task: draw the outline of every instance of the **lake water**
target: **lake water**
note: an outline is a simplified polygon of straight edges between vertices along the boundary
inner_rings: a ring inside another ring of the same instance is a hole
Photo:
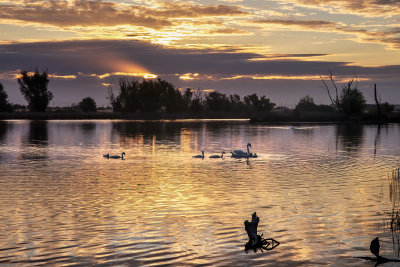
[[[392,170],[398,167],[400,156],[400,124],[378,125],[298,125],[293,129],[288,125],[272,126],[251,124],[246,121],[196,120],[147,122],[133,121],[0,121],[0,265],[13,266],[55,265],[76,266],[148,266],[152,265],[275,266],[374,266],[374,263],[358,258],[373,256],[369,251],[370,241],[378,235],[381,241],[381,255],[390,258],[399,258],[398,231],[390,228],[393,212],[398,210],[399,194],[393,194]],[[259,232],[280,242],[279,246],[270,251],[244,253],[244,246],[248,239],[243,223],[255,210],[260,218]],[[251,150],[260,157],[251,159],[209,159],[210,155],[245,148],[247,143],[251,143]],[[103,158],[103,154],[119,154],[124,151],[127,155],[125,160]],[[206,159],[194,159],[193,155],[200,154],[202,149],[206,152]]]

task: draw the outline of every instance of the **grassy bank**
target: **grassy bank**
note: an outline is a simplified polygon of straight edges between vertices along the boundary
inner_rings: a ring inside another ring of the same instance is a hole
[[[160,120],[165,119],[169,120],[184,119],[249,119],[254,123],[301,123],[305,122],[318,123],[330,123],[353,122],[381,123],[400,122],[400,113],[393,113],[380,117],[373,113],[367,113],[357,116],[347,116],[341,113],[327,112],[310,112],[296,113],[292,111],[278,112],[259,112],[250,114],[246,113],[232,112],[210,112],[188,113],[187,112],[179,113],[141,112],[133,113],[99,112],[86,113],[82,112],[45,112],[41,113],[31,112],[22,112],[0,113],[0,120],[90,120],[94,119],[101,120]]]
[[[242,113],[220,112],[189,113],[164,113],[154,112],[142,113],[141,112],[133,113],[100,112],[85,113],[83,112],[46,112],[42,113],[34,112],[12,112],[10,113],[0,113],[0,120],[87,120],[96,119],[103,120],[101,119],[122,120],[153,120],[168,119],[172,120],[177,119],[248,119],[251,117],[247,114]]]

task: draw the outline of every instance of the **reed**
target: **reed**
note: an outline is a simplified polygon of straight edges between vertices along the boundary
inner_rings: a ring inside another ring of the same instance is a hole
[[[390,216],[390,228],[392,240],[393,249],[398,257],[400,256],[400,209],[399,211],[400,203],[400,167],[395,168],[397,169],[392,170],[391,177],[389,184],[390,199],[392,203],[392,210]]]

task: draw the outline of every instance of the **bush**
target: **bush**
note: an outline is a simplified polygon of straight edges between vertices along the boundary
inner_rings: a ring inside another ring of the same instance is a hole
[[[347,115],[357,115],[361,114],[364,110],[366,101],[361,91],[360,91],[355,87],[356,88],[351,88],[352,82],[351,80],[347,85],[344,85],[342,89],[341,94],[339,97],[339,103],[338,101],[339,110],[343,112]]]
[[[306,97],[301,98],[295,108],[295,112],[313,111],[314,111],[317,109],[317,105],[314,102],[313,98],[308,95],[304,96]]]
[[[53,95],[47,88],[49,82],[48,78],[48,74],[45,72],[41,73],[36,69],[34,73],[29,73],[26,71],[22,71],[18,79],[18,83],[20,86],[20,90],[22,94],[28,103],[28,107],[31,111],[38,112],[45,112],[49,104],[49,102],[53,99]]]
[[[84,112],[96,112],[96,103],[94,99],[90,97],[86,97],[81,100],[78,105],[80,110],[82,110]]]
[[[313,98],[308,95],[304,96],[306,97],[301,98],[296,106],[294,111],[298,114],[302,112],[323,112],[330,113],[328,112],[333,112],[336,110],[330,105],[319,105],[315,104]]]
[[[248,95],[244,97],[244,103],[249,111],[265,111],[269,112],[270,111],[274,108],[276,104],[271,102],[269,98],[268,100],[265,96],[258,97],[258,95],[254,94],[250,95]]]
[[[9,102],[8,101],[8,96],[6,92],[5,92],[2,84],[0,82],[0,112],[11,112],[13,109]]]

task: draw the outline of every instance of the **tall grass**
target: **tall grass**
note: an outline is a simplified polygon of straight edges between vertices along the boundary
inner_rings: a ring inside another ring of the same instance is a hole
[[[392,203],[392,211],[390,215],[390,227],[392,239],[393,248],[398,258],[400,255],[400,212],[399,208],[400,206],[400,167],[398,167],[392,171],[389,186],[390,199]]]

